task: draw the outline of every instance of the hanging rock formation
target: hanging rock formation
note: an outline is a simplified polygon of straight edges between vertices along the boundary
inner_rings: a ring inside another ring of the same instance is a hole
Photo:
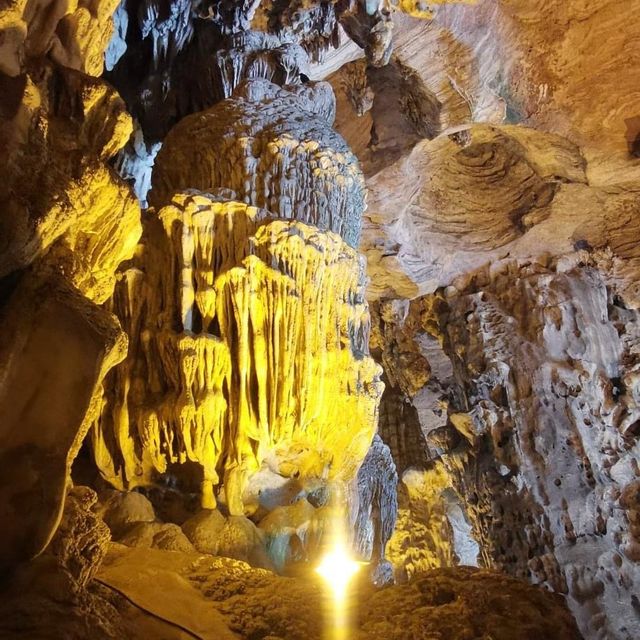
[[[65,276],[88,297],[100,304],[111,295],[115,282],[114,273],[120,261],[131,256],[140,233],[139,206],[127,187],[106,163],[125,143],[131,131],[131,120],[117,94],[103,82],[71,70],[44,63],[30,68],[30,72],[13,79],[5,77],[0,81],[7,100],[0,122],[0,137],[6,156],[1,172],[0,203],[5,213],[0,220],[0,277],[26,266],[41,258],[56,271],[64,268]]]
[[[103,69],[104,53],[112,34],[112,15],[118,4],[118,0],[82,0],[70,4],[46,0],[33,1],[27,0],[7,0],[0,10],[0,30],[3,36],[0,42],[0,72],[16,78],[21,72],[26,60],[47,56],[61,66],[77,69],[93,76],[101,75]]]
[[[107,480],[124,489],[149,483],[173,463],[196,462],[203,467],[203,505],[215,507],[213,489],[218,483],[218,470],[222,468],[227,504],[233,514],[243,515],[242,495],[248,477],[265,462],[276,472],[286,477],[345,481],[353,477],[375,431],[380,384],[378,368],[368,355],[369,316],[364,297],[364,262],[337,235],[297,222],[270,220],[267,212],[232,201],[215,202],[209,195],[194,193],[175,196],[169,206],[148,213],[145,235],[133,265],[123,272],[112,307],[133,339],[126,364],[114,371],[106,388],[105,407],[94,437],[96,460]]]

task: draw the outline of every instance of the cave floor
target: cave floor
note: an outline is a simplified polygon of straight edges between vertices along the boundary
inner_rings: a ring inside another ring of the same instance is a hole
[[[175,640],[222,640],[237,638],[252,640],[319,640],[327,637],[324,623],[328,600],[320,578],[312,571],[296,577],[283,577],[235,560],[194,553],[129,547],[111,542],[107,556],[87,591],[74,595],[65,590],[64,580],[46,561],[31,563],[31,569],[2,594],[0,609],[0,638],[59,639],[72,640],[112,638]],[[376,590],[363,575],[353,586],[350,604],[352,626],[349,637],[355,640],[565,640],[581,638],[561,597],[497,573],[465,567],[433,570],[406,584]]]

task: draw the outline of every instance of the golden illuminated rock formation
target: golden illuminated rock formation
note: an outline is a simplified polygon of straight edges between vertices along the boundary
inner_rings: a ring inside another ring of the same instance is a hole
[[[364,261],[336,235],[299,222],[269,219],[267,212],[236,202],[216,202],[210,195],[194,193],[175,195],[170,205],[149,214],[136,260],[122,274],[112,305],[132,340],[127,362],[112,373],[106,388],[104,408],[94,434],[95,457],[102,472],[113,485],[124,489],[147,484],[175,463],[196,462],[203,468],[203,505],[215,507],[213,490],[223,469],[226,499],[232,514],[243,514],[242,495],[248,476],[266,463],[281,476],[326,479],[351,479],[367,450],[376,427],[377,406],[381,388],[379,368],[368,355],[369,314],[364,298]]]
[[[423,0],[400,0],[393,3],[393,4],[397,4],[397,8],[402,12],[416,18],[428,19],[433,17],[434,13],[435,5],[441,5],[449,3],[454,4],[475,4],[477,0],[430,0],[426,2]]]
[[[4,37],[0,41],[0,71],[12,76],[18,75],[23,67],[26,59],[37,58],[47,55],[60,65],[80,70],[90,75],[98,76],[103,72],[104,52],[110,40],[113,28],[112,15],[118,4],[117,0],[74,0],[70,2],[57,2],[53,0],[7,0],[0,9],[0,31]]]
[[[114,316],[99,305],[112,296],[116,270],[122,260],[131,258],[141,233],[140,208],[128,186],[110,168],[108,161],[125,143],[131,131],[131,119],[118,95],[108,84],[77,71],[42,60],[29,63],[29,72],[11,78],[0,74],[0,145],[3,155],[0,165],[0,355],[0,450],[2,457],[0,508],[2,515],[0,569],[17,564],[42,551],[58,526],[72,463],[101,406],[101,384],[108,370],[126,355],[126,337]]]
[[[108,161],[126,142],[132,130],[131,119],[117,93],[104,82],[72,70],[44,63],[33,66],[29,75],[0,79],[0,87],[11,106],[0,115],[0,145],[6,154],[0,172],[0,277],[40,260],[56,271],[64,271],[66,278],[90,299],[100,303],[110,297],[115,283],[114,274],[120,262],[131,257],[141,231],[139,206],[129,188],[108,165]]]

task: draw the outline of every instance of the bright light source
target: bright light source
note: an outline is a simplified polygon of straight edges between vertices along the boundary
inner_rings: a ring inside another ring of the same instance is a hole
[[[316,570],[326,581],[332,589],[335,599],[339,601],[344,599],[348,584],[360,567],[360,564],[351,558],[344,544],[337,542],[329,552],[324,557],[321,563]]]

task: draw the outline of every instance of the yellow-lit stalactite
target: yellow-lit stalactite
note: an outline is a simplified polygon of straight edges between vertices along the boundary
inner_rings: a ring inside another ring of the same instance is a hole
[[[382,388],[379,368],[368,355],[369,313],[364,297],[364,260],[337,235],[296,221],[270,220],[267,212],[235,202],[216,202],[204,194],[175,195],[172,204],[149,216],[135,263],[122,275],[113,306],[132,340],[128,360],[113,373],[105,389],[104,411],[94,433],[96,460],[106,478],[123,488],[149,483],[171,463],[198,462],[204,470],[203,505],[215,506],[213,490],[222,469],[227,503],[232,514],[243,513],[242,495],[249,477],[265,462],[281,475],[330,480],[352,478],[366,452],[376,428],[378,403]]]

